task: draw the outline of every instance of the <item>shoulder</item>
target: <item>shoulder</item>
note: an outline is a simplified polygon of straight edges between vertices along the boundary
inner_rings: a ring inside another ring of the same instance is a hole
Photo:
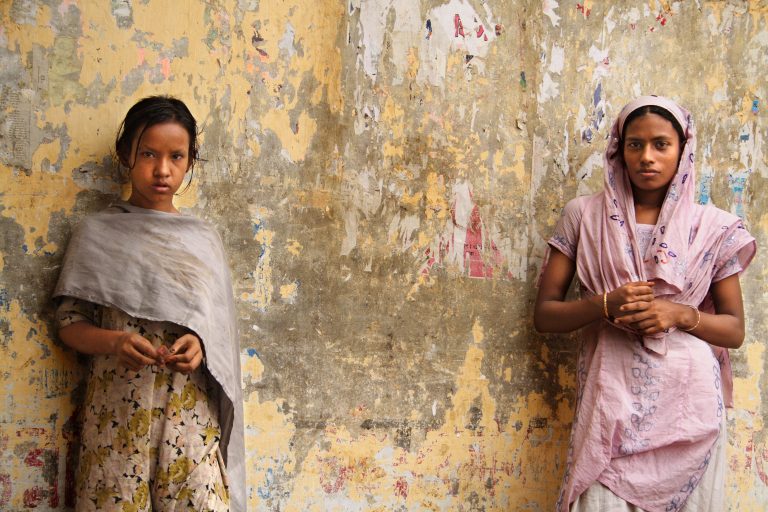
[[[564,218],[576,221],[580,220],[586,210],[589,206],[602,199],[603,195],[601,191],[600,193],[575,197],[568,202],[563,209],[562,215]]]
[[[740,231],[747,232],[746,227],[742,219],[734,214],[723,210],[711,204],[704,205],[695,205],[694,214],[695,223],[698,227],[698,231],[714,233],[715,232],[725,234],[735,231]]]

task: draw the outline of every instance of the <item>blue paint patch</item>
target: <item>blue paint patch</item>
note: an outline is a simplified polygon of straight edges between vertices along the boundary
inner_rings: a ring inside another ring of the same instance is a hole
[[[270,488],[274,482],[274,475],[273,470],[269,467],[265,478],[264,487],[260,486],[258,487],[257,492],[260,498],[267,499],[271,497],[271,492]]]
[[[426,22],[426,27],[427,33],[425,39],[430,39],[432,35],[432,31],[433,32],[431,19],[427,19]]]
[[[748,134],[741,134],[739,138],[741,142],[744,142],[749,141],[750,137],[750,135]]]
[[[256,350],[257,349],[249,348],[248,348],[246,352],[250,358],[255,356],[261,358]]]
[[[1,290],[0,291],[0,308],[4,309],[7,313],[10,309],[10,301],[9,294],[7,289],[3,289]]]
[[[22,249],[24,253],[28,253],[28,246],[25,244],[23,244],[22,247]]]
[[[601,99],[602,89],[602,85],[600,82],[595,90],[593,97],[593,106],[597,106]]]
[[[697,202],[700,204],[709,204],[711,201],[711,190],[712,176],[708,175],[703,175],[700,180],[699,187]]]
[[[759,111],[759,102],[757,99],[753,100],[753,101],[751,110],[754,115],[757,115]]]
[[[593,138],[593,133],[591,129],[587,128],[582,134],[582,140],[586,142],[591,143],[591,142]]]
[[[525,72],[523,70],[520,74],[520,82],[519,82],[522,88],[525,89],[527,85]]]
[[[258,233],[264,229],[264,225],[260,222],[252,222],[252,231],[255,239]],[[260,249],[259,256],[259,260],[262,260],[266,252],[267,248],[267,244],[261,244]]]
[[[732,206],[732,212],[736,214],[739,218],[744,219],[745,215],[743,197],[749,175],[752,171],[752,169],[748,169],[744,171],[732,173],[729,173],[728,179],[728,183],[733,195]]]

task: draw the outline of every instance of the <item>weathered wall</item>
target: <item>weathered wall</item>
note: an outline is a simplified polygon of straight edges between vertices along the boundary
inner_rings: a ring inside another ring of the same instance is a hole
[[[645,92],[675,97],[696,115],[699,133],[699,197],[742,215],[763,248],[768,237],[765,62],[768,57],[768,5],[761,1],[657,1],[577,2],[490,0],[213,0],[147,1],[7,0],[0,3],[0,222],[0,360],[0,510],[65,509],[72,503],[72,463],[76,456],[76,412],[84,362],[53,337],[49,298],[72,225],[122,192],[109,152],[117,126],[128,105],[147,94],[170,93],[184,98],[203,125],[203,161],[178,205],[218,225],[231,258],[242,331],[250,507],[254,510],[552,510],[562,470],[573,404],[574,338],[536,336],[530,322],[535,280],[547,238],[566,200],[601,187],[600,160],[610,123],[626,100]],[[763,510],[768,499],[768,380],[762,335],[768,328],[765,250],[742,279],[749,326],[746,345],[734,354],[736,407],[729,416],[729,501],[731,511]]]

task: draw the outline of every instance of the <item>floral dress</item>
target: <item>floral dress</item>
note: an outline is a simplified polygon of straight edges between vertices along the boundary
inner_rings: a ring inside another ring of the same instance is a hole
[[[147,511],[229,511],[228,486],[223,459],[219,447],[220,429],[203,365],[188,375],[150,364],[137,372],[121,366],[114,355],[94,355],[92,361],[83,411],[82,445],[77,482],[77,511]],[[59,329],[81,320],[106,329],[135,332],[149,340],[157,348],[165,344],[168,348],[188,330],[169,322],[157,322],[134,318],[119,310],[64,296],[56,314]]]

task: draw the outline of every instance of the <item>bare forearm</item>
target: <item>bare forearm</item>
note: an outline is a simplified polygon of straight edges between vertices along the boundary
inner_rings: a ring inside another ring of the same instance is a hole
[[[534,326],[538,332],[566,333],[577,330],[603,317],[603,310],[602,295],[597,295],[574,301],[543,300],[536,304],[534,315]]]
[[[700,312],[700,319],[697,326],[697,316],[695,311],[691,308],[687,306],[682,306],[679,320],[677,324],[679,328],[686,330],[691,329],[689,332],[693,335],[713,345],[733,349],[738,348],[742,345],[745,333],[743,321],[737,317],[729,314],[712,314]]]
[[[113,331],[97,327],[85,321],[81,321],[69,325],[59,329],[59,335],[61,339],[65,344],[79,352],[91,355],[97,355],[114,354],[117,346],[118,340],[123,333],[119,331]]]

